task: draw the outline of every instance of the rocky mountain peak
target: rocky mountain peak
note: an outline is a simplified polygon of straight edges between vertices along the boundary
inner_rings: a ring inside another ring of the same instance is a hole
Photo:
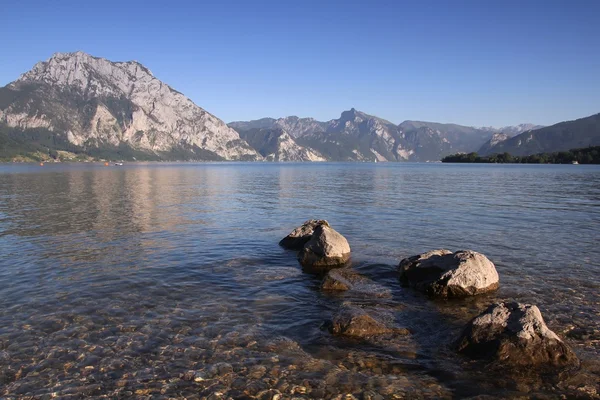
[[[84,149],[93,147],[102,148],[109,146],[115,149],[123,146],[147,153],[152,157],[162,158],[167,154],[185,154],[185,158],[216,159],[262,159],[260,155],[239,137],[238,133],[224,123],[195,104],[188,98],[153,76],[149,69],[136,61],[114,62],[78,51],[73,53],[56,53],[46,61],[38,63],[31,69],[5,88],[13,92],[19,101],[0,110],[0,115],[7,125],[22,128],[43,127],[66,137],[71,143]]]
[[[36,64],[31,70],[20,76],[15,83],[24,82],[40,82],[59,87],[77,88],[85,92],[88,96],[127,95],[135,91],[136,87],[143,87],[155,91],[176,92],[153,76],[150,70],[137,61],[113,62],[103,58],[95,57],[81,51],[70,53],[56,53],[50,59]]]
[[[367,115],[361,112],[356,110],[355,108],[351,108],[350,110],[345,111],[341,113],[340,120],[341,121],[345,122],[350,121],[359,122],[365,119],[367,119]]]

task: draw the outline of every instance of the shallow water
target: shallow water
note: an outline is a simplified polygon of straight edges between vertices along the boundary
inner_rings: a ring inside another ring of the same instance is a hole
[[[284,397],[327,398],[353,393],[356,398],[459,398],[484,394],[499,397],[530,396],[549,399],[559,395],[589,397],[600,391],[600,262],[598,258],[600,223],[600,166],[517,165],[208,163],[204,164],[130,164],[120,167],[93,165],[0,165],[0,374],[0,394],[5,397],[105,397],[270,398],[281,392]],[[549,326],[570,344],[582,361],[582,369],[560,378],[497,376],[481,364],[454,354],[452,343],[466,322],[493,301],[511,299],[538,304]],[[436,248],[472,249],[485,253],[497,266],[502,286],[496,294],[463,301],[433,301],[398,284],[395,268],[401,258]],[[353,252],[353,268],[374,282],[386,295],[377,297],[356,293],[330,294],[319,291],[320,278],[301,271],[294,252],[284,250],[276,243],[291,230],[308,218],[324,218],[349,239]],[[386,312],[397,326],[409,328],[411,335],[361,341],[332,337],[322,325],[342,303]]]

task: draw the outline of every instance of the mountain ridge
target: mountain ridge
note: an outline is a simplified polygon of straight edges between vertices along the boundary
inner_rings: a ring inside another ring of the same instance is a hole
[[[252,129],[284,129],[302,146],[313,149],[330,160],[339,161],[436,161],[447,155],[458,152],[469,152],[476,151],[489,140],[498,130],[494,128],[479,128],[455,124],[407,120],[397,125],[385,119],[352,108],[341,113],[339,118],[326,121],[319,121],[313,118],[292,116],[277,118],[271,117],[248,121],[234,121],[227,124],[240,132]],[[522,124],[515,127],[505,127],[504,130],[518,131],[520,126],[535,126],[531,124]]]
[[[136,61],[113,61],[79,52],[57,53],[45,61],[39,62],[12,82],[0,89],[0,156],[7,158],[22,152],[52,153],[60,150],[96,157],[154,160],[328,161],[437,161],[449,154],[480,151],[499,151],[513,143],[510,137],[535,133],[526,142],[538,143],[533,138],[541,128],[537,125],[525,124],[500,128],[478,128],[456,124],[407,120],[398,124],[353,108],[328,121],[319,121],[313,118],[294,116],[225,123],[152,74],[149,68]],[[578,146],[587,143],[583,130],[573,142]],[[541,143],[535,149],[546,149]]]
[[[508,153],[514,156],[522,156],[543,153],[548,153],[571,150],[600,145],[600,113],[589,116],[569,121],[564,121],[557,124],[533,130],[529,130],[515,136],[499,142],[487,149],[482,149],[481,155],[486,155],[502,153]]]
[[[153,76],[148,68],[135,61],[113,62],[81,52],[68,53],[56,53],[50,59],[37,63],[34,67],[0,90],[0,121],[10,127],[24,130],[44,128],[66,138],[70,143],[84,151],[111,148],[129,147],[134,151],[145,153],[152,159],[168,159],[173,152],[188,159],[258,160],[263,158],[222,121],[194,103],[190,99]]]

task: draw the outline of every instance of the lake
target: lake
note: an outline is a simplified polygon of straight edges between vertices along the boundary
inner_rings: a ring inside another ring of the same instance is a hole
[[[600,381],[600,166],[341,163],[134,163],[107,167],[97,164],[62,164],[30,165],[0,164],[0,394],[4,397],[101,397],[273,398],[276,393],[303,398],[331,398],[344,393],[360,398],[458,398],[485,394],[493,396],[593,396]],[[451,346],[465,324],[492,302],[507,299],[539,305],[548,326],[573,347],[583,366],[568,376],[515,378],[488,373],[485,365],[457,354]],[[501,278],[498,292],[466,300],[436,301],[399,285],[396,266],[402,258],[437,248],[472,249],[486,254],[495,264]],[[325,219],[347,238],[352,248],[352,267],[389,293],[380,299],[351,292],[334,294],[320,291],[320,277],[302,272],[294,252],[278,247],[279,240],[308,218]],[[323,325],[342,304],[379,308],[391,314],[398,325],[410,329],[410,336],[362,341],[332,336]]]

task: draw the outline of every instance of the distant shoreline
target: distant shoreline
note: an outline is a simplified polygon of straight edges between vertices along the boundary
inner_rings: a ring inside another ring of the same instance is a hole
[[[441,159],[442,163],[490,163],[513,164],[600,164],[600,146],[592,146],[594,147],[579,148],[566,151],[547,153],[540,153],[532,155],[522,156],[513,156],[509,153],[495,154],[487,156],[480,156],[476,153],[460,154],[449,155]]]

